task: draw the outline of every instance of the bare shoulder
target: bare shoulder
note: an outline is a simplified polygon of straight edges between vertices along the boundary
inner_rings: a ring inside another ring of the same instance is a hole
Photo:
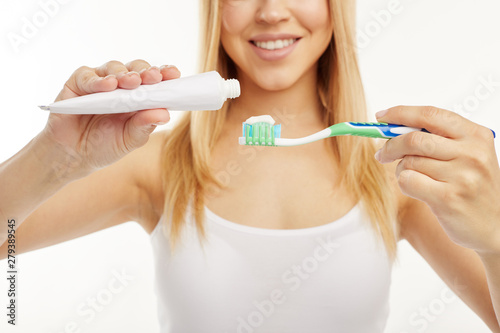
[[[162,169],[161,164],[161,154],[164,143],[169,133],[167,129],[152,134],[146,144],[142,147],[133,152],[127,157],[129,160],[128,164],[130,168],[129,170],[135,183],[134,185],[139,191],[135,220],[143,227],[146,232],[150,234],[154,229],[161,216],[163,209],[164,197],[161,176]]]

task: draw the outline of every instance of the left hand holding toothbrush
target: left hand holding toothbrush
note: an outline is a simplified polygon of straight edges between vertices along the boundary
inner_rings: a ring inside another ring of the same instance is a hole
[[[474,250],[479,254],[500,256],[500,170],[494,146],[494,137],[491,130],[470,121],[453,112],[432,107],[399,106],[377,113],[377,120],[381,122],[394,123],[414,127],[425,128],[429,133],[419,131],[400,136],[387,141],[376,157],[382,164],[400,160],[396,170],[396,176],[402,192],[408,196],[425,202],[430,208],[451,240],[460,245]]]

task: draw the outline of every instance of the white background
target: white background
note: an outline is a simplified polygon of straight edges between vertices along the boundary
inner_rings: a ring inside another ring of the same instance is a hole
[[[83,65],[94,67],[110,60],[129,61],[140,57],[155,65],[176,64],[184,76],[196,73],[198,23],[197,0],[106,0],[59,0],[57,7],[50,7],[51,15],[44,23],[44,6],[57,0],[0,0],[0,161],[5,160],[17,152],[44,127],[47,115],[36,106],[53,101],[64,83],[74,70]],[[482,82],[489,79],[500,83],[500,41],[498,36],[500,4],[497,0],[359,0],[358,30],[363,37],[359,43],[361,67],[368,99],[370,114],[397,104],[432,105],[456,111],[479,123],[500,131],[500,120],[497,109],[500,104],[500,86],[486,87]],[[64,328],[73,321],[78,328],[75,332],[157,332],[155,297],[153,291],[153,264],[148,235],[134,222],[129,223],[45,249],[18,256],[19,277],[18,286],[18,327],[6,325],[5,307],[7,300],[6,261],[0,262],[0,325],[1,332],[74,332]],[[443,332],[489,332],[480,320],[458,299],[451,300],[445,286],[422,259],[405,243],[401,243],[399,262],[394,271],[391,298],[392,310],[386,333]],[[16,48],[8,39],[13,33],[22,36],[22,30],[27,21],[40,25]],[[81,316],[76,309],[90,309],[85,303],[101,295],[101,309],[89,321],[90,315]],[[118,271],[130,277],[115,295],[107,291]],[[390,17],[373,15],[389,8],[395,9]],[[426,309],[430,315],[426,318],[419,314]],[[109,300],[102,295],[113,295]]]

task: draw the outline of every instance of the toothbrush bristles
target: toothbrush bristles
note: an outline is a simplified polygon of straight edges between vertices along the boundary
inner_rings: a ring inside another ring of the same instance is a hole
[[[243,136],[245,139],[246,145],[269,146],[275,146],[275,140],[273,139],[280,138],[281,132],[281,125],[276,125],[272,126],[271,124],[262,122],[251,124],[243,123]]]

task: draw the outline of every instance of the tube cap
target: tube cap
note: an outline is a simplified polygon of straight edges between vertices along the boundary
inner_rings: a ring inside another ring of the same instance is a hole
[[[226,98],[230,98],[233,99],[239,97],[241,92],[240,89],[240,85],[238,80],[236,79],[227,79],[229,80],[225,80],[225,86]]]

